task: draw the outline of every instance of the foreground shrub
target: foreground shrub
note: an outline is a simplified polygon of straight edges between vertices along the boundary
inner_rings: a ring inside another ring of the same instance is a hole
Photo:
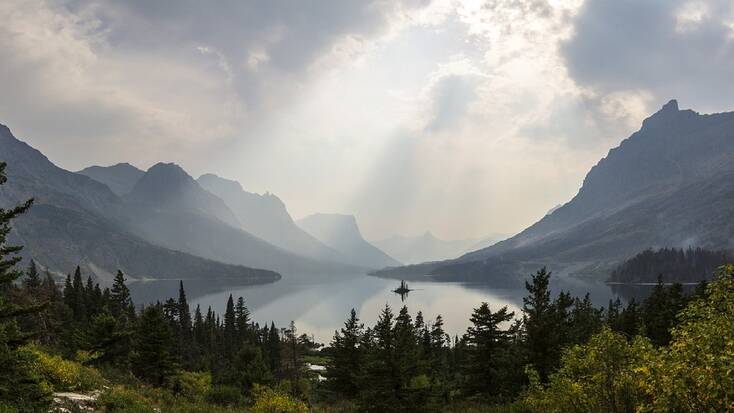
[[[693,300],[680,315],[680,324],[672,331],[672,340],[669,347],[661,349],[660,357],[651,357],[646,364],[637,371],[651,402],[644,406],[644,411],[663,412],[715,412],[734,411],[734,277],[734,266],[724,266],[717,278],[707,286],[704,296]]]
[[[206,393],[206,400],[207,402],[223,406],[230,406],[244,403],[244,399],[241,390],[235,386],[218,385],[213,387]]]
[[[101,388],[105,383],[104,378],[96,369],[84,366],[80,363],[64,359],[62,357],[44,352],[34,345],[27,345],[22,349],[33,355],[35,359],[33,369],[45,379],[52,387],[56,391],[87,391]]]
[[[212,388],[212,377],[210,373],[206,372],[195,372],[181,371],[176,376],[173,383],[175,393],[179,394],[190,400],[198,400],[206,398]]]
[[[153,404],[141,394],[134,390],[126,388],[122,386],[115,386],[101,395],[98,402],[100,407],[104,407],[106,412],[111,413],[150,413],[155,411]]]
[[[550,376],[550,382],[546,388],[539,383],[539,375],[529,368],[530,388],[526,396],[525,402],[532,411],[548,413],[571,413],[600,412],[619,413],[634,412],[636,407],[641,405],[645,395],[637,371],[641,364],[654,349],[647,339],[637,338],[630,344],[625,337],[605,327],[601,332],[593,336],[586,344],[574,346],[564,352],[559,370]]]
[[[267,387],[256,386],[253,390],[255,401],[251,410],[252,413],[308,413],[309,410],[306,404],[284,393],[277,392]]]

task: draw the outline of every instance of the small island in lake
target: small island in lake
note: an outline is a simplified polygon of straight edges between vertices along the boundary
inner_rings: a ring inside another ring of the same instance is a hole
[[[410,291],[412,291],[408,286],[407,282],[405,280],[401,280],[400,287],[392,291],[395,293],[400,295],[401,297],[401,301],[404,301]]]

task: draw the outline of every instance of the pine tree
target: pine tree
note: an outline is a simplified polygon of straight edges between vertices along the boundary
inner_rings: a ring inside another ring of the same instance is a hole
[[[178,305],[179,322],[182,336],[188,339],[191,332],[192,326],[192,322],[189,305],[187,301],[186,295],[182,280],[180,282]]]
[[[119,270],[114,278],[112,287],[110,291],[111,309],[112,315],[126,323],[135,319],[135,310],[131,295],[129,290],[125,283],[125,278],[123,272]]]
[[[44,297],[49,301],[54,302],[60,299],[60,293],[58,287],[55,282],[50,272],[46,271],[44,280],[42,285],[44,292]]]
[[[286,349],[284,358],[287,376],[291,381],[293,392],[296,395],[300,389],[300,376],[301,362],[297,329],[294,321],[291,321],[289,327],[285,332],[285,344],[284,348]]]
[[[198,348],[206,343],[206,335],[203,317],[201,312],[200,305],[197,304],[194,315],[193,326],[192,325],[193,336]]]
[[[73,314],[73,319],[78,322],[82,322],[86,320],[85,296],[86,296],[80,268],[81,267],[77,266],[72,280],[73,300],[71,307]]]
[[[547,381],[548,375],[558,364],[561,350],[558,337],[559,329],[558,318],[550,295],[549,282],[551,273],[545,267],[533,274],[530,284],[526,281],[525,286],[529,294],[523,298],[523,325],[525,336],[525,344],[530,363],[534,366],[543,381]]]
[[[409,313],[407,306],[403,306],[396,317],[394,328],[395,344],[395,351],[399,378],[402,383],[402,387],[407,387],[408,383],[415,374],[417,362],[417,343],[416,330],[412,318]]]
[[[232,295],[230,293],[226,306],[224,317],[224,344],[226,355],[231,356],[234,352],[236,344],[236,318],[234,308],[234,303]]]
[[[278,378],[281,374],[281,350],[280,335],[273,322],[272,321],[268,332],[267,343],[267,351],[268,357],[270,361],[270,368],[273,373]]]
[[[507,374],[515,367],[512,353],[510,347],[512,341],[513,331],[501,329],[501,324],[512,320],[514,313],[509,311],[506,306],[493,313],[485,301],[479,308],[475,309],[470,320],[472,324],[468,329],[466,334],[467,352],[467,362],[464,367],[465,375],[464,389],[467,395],[492,400],[505,400],[512,396],[510,384],[513,384]]]
[[[241,341],[247,339],[249,335],[250,325],[250,313],[248,308],[246,307],[245,302],[243,297],[239,297],[235,306],[235,323],[239,338]]]
[[[177,301],[178,323],[177,327],[178,335],[178,357],[187,367],[191,367],[193,362],[193,357],[196,351],[193,337],[192,324],[190,309],[182,281],[180,281],[178,303]]]
[[[73,311],[76,300],[74,288],[72,282],[71,274],[67,274],[64,285],[63,294],[63,300],[65,304],[69,309]]]
[[[602,327],[602,310],[595,308],[590,299],[590,295],[587,293],[582,301],[577,296],[574,300],[574,304],[570,314],[571,327],[569,332],[568,341],[573,344],[582,344],[589,340],[590,337],[600,331]]]
[[[37,295],[39,292],[42,282],[39,274],[34,260],[31,260],[28,267],[26,271],[26,275],[23,281],[23,285],[27,292],[31,294],[34,298],[38,299]]]
[[[131,343],[132,336],[134,332],[125,326],[121,321],[114,317],[108,309],[104,308],[101,312],[92,316],[87,327],[83,332],[83,338],[81,341],[81,347],[86,350],[91,352],[96,355],[95,363],[112,363],[118,368],[127,364]]]
[[[374,328],[367,333],[364,344],[369,346],[365,363],[364,373],[360,380],[360,406],[364,411],[379,412],[399,411],[404,407],[401,402],[400,381],[396,374],[395,351],[395,338],[393,330],[394,314],[387,304],[382,311]]]
[[[667,287],[663,284],[662,276],[658,276],[658,284],[654,287],[653,291],[644,302],[642,314],[644,332],[656,346],[663,346],[669,344],[671,337],[671,330],[676,322],[676,315],[685,307],[687,300],[682,291],[682,285],[677,283]]]
[[[11,294],[15,282],[23,273],[14,267],[20,260],[18,253],[22,250],[22,246],[9,245],[7,238],[11,230],[11,223],[13,219],[26,212],[31,206],[33,201],[29,200],[20,205],[9,209],[0,209],[0,367],[0,398],[9,410],[14,408],[20,411],[46,411],[49,402],[47,390],[41,384],[41,380],[31,367],[34,361],[32,356],[17,349],[28,340],[29,336],[19,330],[17,324],[17,317],[30,314],[38,313],[43,307],[39,305],[20,305],[11,301]],[[0,187],[7,182],[5,174],[6,164],[0,161]]]
[[[426,355],[429,370],[428,372],[433,388],[432,395],[435,400],[434,403],[440,405],[444,405],[448,403],[451,389],[450,383],[451,379],[450,352],[450,338],[445,332],[443,328],[443,318],[439,314],[432,325],[429,333],[430,337],[430,352]]]
[[[325,373],[327,378],[327,385],[331,391],[342,397],[353,399],[359,394],[359,385],[358,378],[363,366],[363,356],[360,344],[363,338],[364,326],[359,320],[354,309],[352,309],[348,318],[340,332],[336,332],[331,343],[331,353],[332,357],[329,362]]]
[[[169,323],[164,317],[161,305],[154,305],[144,309],[139,319],[135,339],[134,354],[132,358],[133,372],[142,379],[154,385],[163,385],[175,371],[175,361],[171,350],[174,345],[174,338]]]

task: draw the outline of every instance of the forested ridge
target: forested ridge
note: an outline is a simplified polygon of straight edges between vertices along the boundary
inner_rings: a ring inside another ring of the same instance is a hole
[[[374,326],[364,326],[353,309],[331,342],[323,348],[291,324],[287,328],[253,322],[244,300],[229,296],[224,314],[189,306],[183,282],[177,298],[137,308],[130,297],[123,272],[118,272],[110,289],[103,289],[77,268],[60,287],[31,261],[19,271],[18,247],[6,243],[12,220],[32,206],[30,201],[15,208],[0,211],[0,366],[0,412],[45,412],[52,408],[53,391],[99,392],[91,410],[108,412],[297,412],[320,411],[415,412],[446,411],[544,412],[727,411],[734,410],[734,266],[720,266],[714,279],[687,295],[680,284],[658,284],[642,303],[614,301],[602,308],[595,307],[588,298],[550,290],[551,273],[544,268],[529,277],[520,313],[484,302],[470,314],[470,326],[462,336],[447,336],[440,316],[428,321],[420,312],[412,315],[406,306],[396,310],[386,306]],[[309,368],[309,363],[327,367],[321,374]],[[4,183],[4,164],[0,164],[0,183]]]
[[[648,249],[627,260],[611,272],[610,281],[624,283],[645,283],[656,282],[658,277],[664,282],[696,283],[709,278],[717,268],[727,263],[733,262],[731,253],[723,250],[715,251],[699,248],[678,249],[674,248],[662,248],[657,250]]]

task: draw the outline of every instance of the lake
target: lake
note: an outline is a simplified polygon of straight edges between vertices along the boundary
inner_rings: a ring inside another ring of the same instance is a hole
[[[365,325],[373,325],[384,306],[389,304],[396,314],[403,305],[407,305],[412,316],[422,310],[425,320],[433,320],[439,314],[443,316],[446,332],[452,335],[462,335],[466,330],[472,310],[484,302],[488,302],[492,311],[507,306],[519,315],[525,288],[495,288],[486,284],[438,282],[409,282],[412,290],[404,300],[391,291],[399,286],[399,281],[363,275],[351,275],[323,277],[291,276],[286,275],[279,281],[267,284],[235,286],[220,282],[189,280],[184,284],[192,311],[199,304],[204,314],[209,306],[222,315],[229,293],[236,299],[240,296],[244,298],[254,320],[261,324],[273,322],[280,327],[286,327],[293,319],[299,332],[313,335],[316,340],[323,343],[329,343],[335,330],[341,328],[353,307]],[[552,278],[551,284],[554,294],[562,289],[580,297],[589,292],[592,301],[598,306],[606,306],[610,298],[636,296],[650,288],[642,286],[625,288],[571,278]],[[178,296],[178,280],[131,282],[130,287],[136,305]]]

